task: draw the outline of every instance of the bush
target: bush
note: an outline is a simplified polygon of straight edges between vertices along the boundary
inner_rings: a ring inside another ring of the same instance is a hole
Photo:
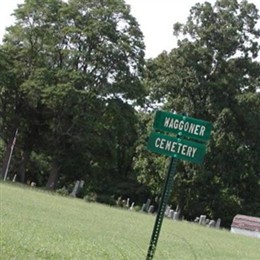
[[[141,210],[141,206],[137,205],[138,206],[134,206],[134,210],[139,212]]]
[[[106,195],[98,195],[96,199],[97,202],[105,204],[112,206],[115,206],[116,205],[116,201],[113,197]]]
[[[57,193],[63,196],[68,196],[69,194],[69,192],[65,186],[64,186],[61,188],[56,190],[56,194]]]
[[[96,202],[97,198],[97,194],[93,192],[90,193],[83,197],[84,200],[88,202]]]
[[[112,206],[116,205],[116,202],[114,198],[110,196],[106,195],[101,195],[101,194],[99,195],[94,192],[91,192],[85,196],[84,197],[83,199],[88,202],[96,202],[109,205]]]

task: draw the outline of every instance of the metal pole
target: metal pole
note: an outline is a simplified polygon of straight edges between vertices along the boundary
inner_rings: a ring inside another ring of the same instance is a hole
[[[17,128],[15,133],[11,147],[11,149],[8,160],[7,165],[5,171],[4,177],[4,181],[6,181],[7,176],[10,164],[10,162],[12,155],[16,140],[16,139],[18,132],[18,128]]]
[[[171,157],[168,170],[163,189],[161,199],[158,210],[155,222],[154,227],[151,238],[150,243],[147,254],[146,260],[152,260],[155,253],[156,248],[159,236],[162,223],[168,200],[170,196],[172,189],[175,171],[176,171],[177,159],[172,157]]]

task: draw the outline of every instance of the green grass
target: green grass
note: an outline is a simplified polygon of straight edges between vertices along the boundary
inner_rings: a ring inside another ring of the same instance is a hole
[[[4,183],[0,183],[1,216],[0,251],[0,259],[34,260],[39,259],[100,259],[104,260],[131,259],[135,260],[145,259],[150,238],[154,223],[155,217],[153,216],[110,207],[94,203],[87,203],[82,200],[63,197],[31,188]],[[164,260],[169,259],[185,259],[189,260],[196,259],[222,259],[246,260],[255,259],[260,259],[260,239],[231,234],[227,231],[210,229],[186,222],[176,222],[164,219],[154,259]]]

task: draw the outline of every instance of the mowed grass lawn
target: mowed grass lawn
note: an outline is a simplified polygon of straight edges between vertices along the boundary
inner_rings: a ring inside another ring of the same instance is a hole
[[[63,197],[31,188],[4,183],[0,183],[1,216],[0,251],[0,259],[6,260],[11,259],[83,259],[109,259],[113,260],[122,259],[145,259],[155,219],[154,216],[106,206],[95,203],[88,203],[83,200]],[[164,219],[154,259],[164,260],[169,259],[208,259],[232,259],[239,260],[260,259],[260,239],[252,238],[232,234],[227,231],[211,229],[186,222],[175,222],[168,219]]]

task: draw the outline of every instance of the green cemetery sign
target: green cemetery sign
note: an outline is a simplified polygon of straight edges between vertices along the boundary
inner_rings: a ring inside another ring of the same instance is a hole
[[[175,114],[163,111],[157,111],[155,116],[154,123],[154,129],[156,130],[174,133],[178,134],[180,136],[184,136],[192,138],[197,140],[206,141],[210,138],[211,126],[212,128],[211,123],[193,118],[177,114]]]
[[[206,150],[206,148],[204,144],[189,141],[179,138],[169,136],[159,133],[154,132],[150,135],[147,148],[152,152],[164,155],[173,157],[179,159],[185,160],[196,163],[202,163]]]
[[[161,201],[158,209],[154,227],[149,246],[146,260],[152,260],[154,255],[159,236],[160,231],[166,207],[173,185],[174,175],[176,169],[177,159],[181,159],[195,163],[202,163],[206,150],[206,145],[201,141],[206,142],[210,137],[211,127],[211,123],[193,118],[163,111],[157,111],[154,120],[154,129],[161,132],[168,132],[176,134],[176,137],[171,136],[156,132],[151,133],[147,147],[150,151],[171,157],[170,164],[162,192]]]

